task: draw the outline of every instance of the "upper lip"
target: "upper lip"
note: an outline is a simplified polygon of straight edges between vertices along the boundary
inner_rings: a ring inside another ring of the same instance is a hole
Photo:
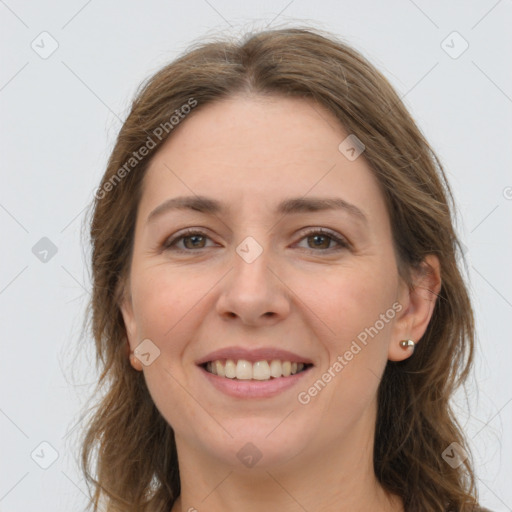
[[[286,350],[279,349],[274,347],[249,349],[235,346],[231,346],[214,351],[197,360],[195,364],[200,365],[212,361],[224,359],[238,360],[242,359],[250,362],[278,360],[309,364],[313,364],[311,359]]]

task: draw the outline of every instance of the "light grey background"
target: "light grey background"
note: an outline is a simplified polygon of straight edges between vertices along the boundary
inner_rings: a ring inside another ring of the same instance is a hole
[[[69,1],[37,2],[0,0],[2,64],[0,71],[1,145],[0,227],[2,232],[0,271],[1,370],[0,375],[0,511],[52,510],[61,511],[79,510],[86,504],[85,485],[75,463],[81,408],[95,381],[90,338],[85,340],[89,357],[80,349],[79,334],[90,287],[87,246],[82,247],[81,227],[116,136],[139,82],[181,53],[195,38],[224,31],[236,35],[244,29],[308,24],[336,33],[367,56],[392,82],[445,165],[458,202],[459,232],[467,248],[470,284],[477,317],[478,347],[474,378],[469,384],[469,404],[460,392],[454,408],[470,439],[475,458],[481,502],[495,511],[512,511],[512,381],[511,377],[512,257],[512,183],[510,142],[512,138],[511,1],[340,1],[314,0],[236,2],[232,0],[150,1]],[[42,253],[37,243],[45,236],[57,247],[56,255]],[[48,56],[53,44],[59,44],[55,52]]]

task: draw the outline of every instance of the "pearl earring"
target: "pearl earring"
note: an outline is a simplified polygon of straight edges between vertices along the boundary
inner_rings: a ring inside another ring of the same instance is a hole
[[[141,371],[142,369],[141,363],[139,359],[132,353],[131,353],[129,358],[131,363],[132,367],[138,371]]]
[[[405,340],[401,340],[399,344],[405,350],[409,349],[410,347],[413,351],[415,347],[415,343],[413,340],[407,339]]]

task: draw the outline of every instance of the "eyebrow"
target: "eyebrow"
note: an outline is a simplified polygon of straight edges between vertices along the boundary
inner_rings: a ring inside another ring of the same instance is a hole
[[[338,197],[312,197],[308,198],[303,197],[287,199],[278,204],[275,213],[285,215],[322,211],[331,210],[343,210],[363,222],[368,223],[367,217],[360,208]],[[203,196],[181,196],[168,199],[154,209],[148,216],[147,223],[153,222],[158,217],[171,210],[192,210],[211,215],[224,214],[227,210],[227,206],[217,200]]]

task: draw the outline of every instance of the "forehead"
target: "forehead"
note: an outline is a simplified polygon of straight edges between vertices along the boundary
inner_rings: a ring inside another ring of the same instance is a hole
[[[339,195],[351,203],[358,203],[367,209],[374,209],[376,214],[383,215],[384,201],[370,167],[362,156],[351,162],[339,149],[339,145],[350,135],[332,113],[311,100],[273,96],[236,96],[202,106],[198,105],[195,111],[178,126],[153,158],[146,173],[140,211],[147,216],[150,210],[171,197],[196,195],[213,197],[234,208],[229,213],[239,213],[245,209],[266,211],[290,197]]]

